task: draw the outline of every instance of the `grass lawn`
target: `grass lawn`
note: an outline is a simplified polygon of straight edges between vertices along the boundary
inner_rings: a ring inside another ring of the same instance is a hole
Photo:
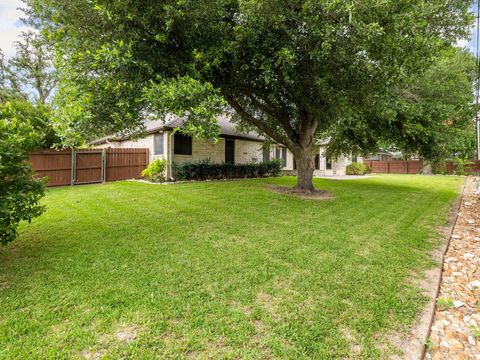
[[[347,181],[315,180],[316,187],[331,191],[336,198],[327,201],[306,200],[268,190],[265,184],[294,185],[294,177],[257,180],[194,183],[164,186],[125,182],[51,189],[43,202],[49,211],[29,224],[22,224],[19,238],[6,247],[0,247],[0,358],[7,358],[141,358],[310,358],[323,359],[351,357],[378,358],[396,351],[387,341],[388,334],[405,332],[426,302],[412,280],[433,264],[428,254],[440,241],[436,229],[445,224],[450,207],[458,196],[462,179],[457,177],[428,177],[399,175]]]

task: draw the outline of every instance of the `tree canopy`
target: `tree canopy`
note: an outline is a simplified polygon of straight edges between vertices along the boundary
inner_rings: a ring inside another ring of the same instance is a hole
[[[404,90],[402,96],[398,96],[397,107],[399,115],[396,119],[397,125],[401,130],[398,135],[396,145],[406,154],[417,154],[426,159],[433,160],[441,160],[456,156],[464,158],[471,156],[475,146],[475,129],[474,122],[476,110],[473,87],[476,77],[476,59],[469,51],[456,49],[440,53],[437,62],[420,76],[412,79]]]
[[[76,117],[74,126],[88,135],[136,130],[147,112],[163,117],[169,112],[186,117],[189,131],[205,136],[214,136],[218,129],[215,115],[229,111],[241,126],[253,128],[288,147],[294,154],[297,164],[299,189],[312,190],[313,157],[312,150],[318,139],[329,137],[335,152],[367,152],[376,148],[380,140],[390,141],[412,151],[422,151],[421,132],[411,132],[418,126],[430,126],[422,116],[408,115],[408,89],[419,90],[411,79],[426,76],[441,51],[446,51],[461,38],[467,37],[473,17],[469,12],[470,0],[452,0],[444,2],[423,0],[348,1],[328,0],[319,1],[305,0],[176,0],[151,1],[103,0],[27,0],[29,20],[56,41],[63,78],[59,94],[74,94],[75,105],[85,116]]]

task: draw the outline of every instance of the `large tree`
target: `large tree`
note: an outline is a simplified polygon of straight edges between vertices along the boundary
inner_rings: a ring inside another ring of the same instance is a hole
[[[331,138],[328,149],[330,153],[337,154],[348,149],[355,153],[361,151],[362,141],[367,143],[365,147],[369,148],[369,144],[379,144],[383,148],[401,151],[405,156],[414,155],[435,162],[455,157],[466,158],[471,157],[475,148],[475,128],[474,121],[477,108],[474,102],[474,87],[477,69],[475,56],[467,50],[453,47],[438,53],[432,65],[422,73],[404,80],[402,87],[397,87],[396,94],[392,93],[387,103],[389,112],[389,122],[377,124],[367,124],[358,122],[344,126],[338,126],[332,129]],[[376,121],[376,118],[366,118],[366,123]],[[371,131],[377,125],[377,131]]]
[[[477,69],[475,57],[468,51],[453,48],[448,51],[441,52],[434,64],[420,76],[411,79],[396,101],[395,107],[398,115],[395,120],[397,129],[401,129],[398,133],[395,145],[406,154],[417,154],[426,159],[434,161],[457,157],[467,158],[472,156],[475,148],[475,130],[474,121],[477,108],[474,103],[474,87]]]
[[[377,136],[394,141],[403,136],[403,130],[398,128],[399,111],[391,104],[413,77],[421,75],[430,67],[436,54],[467,35],[473,17],[468,12],[471,1],[467,0],[375,0],[353,1],[325,0],[135,0],[27,0],[31,23],[41,28],[58,41],[64,79],[64,88],[83,95],[81,107],[88,115],[82,126],[87,133],[135,130],[140,123],[144,113],[154,112],[161,117],[170,112],[188,118],[188,130],[209,137],[217,131],[215,115],[230,110],[241,126],[252,127],[276,141],[285,144],[295,156],[298,172],[297,189],[312,191],[313,158],[312,153],[316,140],[327,137],[343,152],[355,150],[365,152],[377,147]]]

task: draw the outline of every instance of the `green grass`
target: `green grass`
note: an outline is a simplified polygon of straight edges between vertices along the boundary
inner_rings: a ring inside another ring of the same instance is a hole
[[[368,179],[343,181],[315,180],[316,187],[331,191],[336,198],[328,201],[308,200],[269,191],[265,184],[293,185],[294,178],[195,183],[161,186],[129,182],[50,189],[44,201],[48,211],[30,224],[22,224],[19,239],[0,250],[0,358],[74,358],[102,356],[112,359],[123,358],[308,358],[325,359],[350,357],[378,358],[396,350],[386,342],[389,335],[406,331],[426,301],[413,280],[432,264],[428,254],[441,241],[436,229],[445,224],[449,210],[458,196],[462,179],[456,177],[382,176]],[[117,338],[121,332],[131,337],[129,341]]]

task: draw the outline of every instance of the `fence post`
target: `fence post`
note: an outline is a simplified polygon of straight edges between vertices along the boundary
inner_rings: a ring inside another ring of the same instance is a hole
[[[106,182],[106,174],[107,168],[106,170],[107,156],[107,149],[105,148],[102,149],[101,169],[101,179],[103,183]]]
[[[75,185],[76,179],[76,149],[74,148],[72,148],[71,153],[72,157],[71,164],[71,186]]]

